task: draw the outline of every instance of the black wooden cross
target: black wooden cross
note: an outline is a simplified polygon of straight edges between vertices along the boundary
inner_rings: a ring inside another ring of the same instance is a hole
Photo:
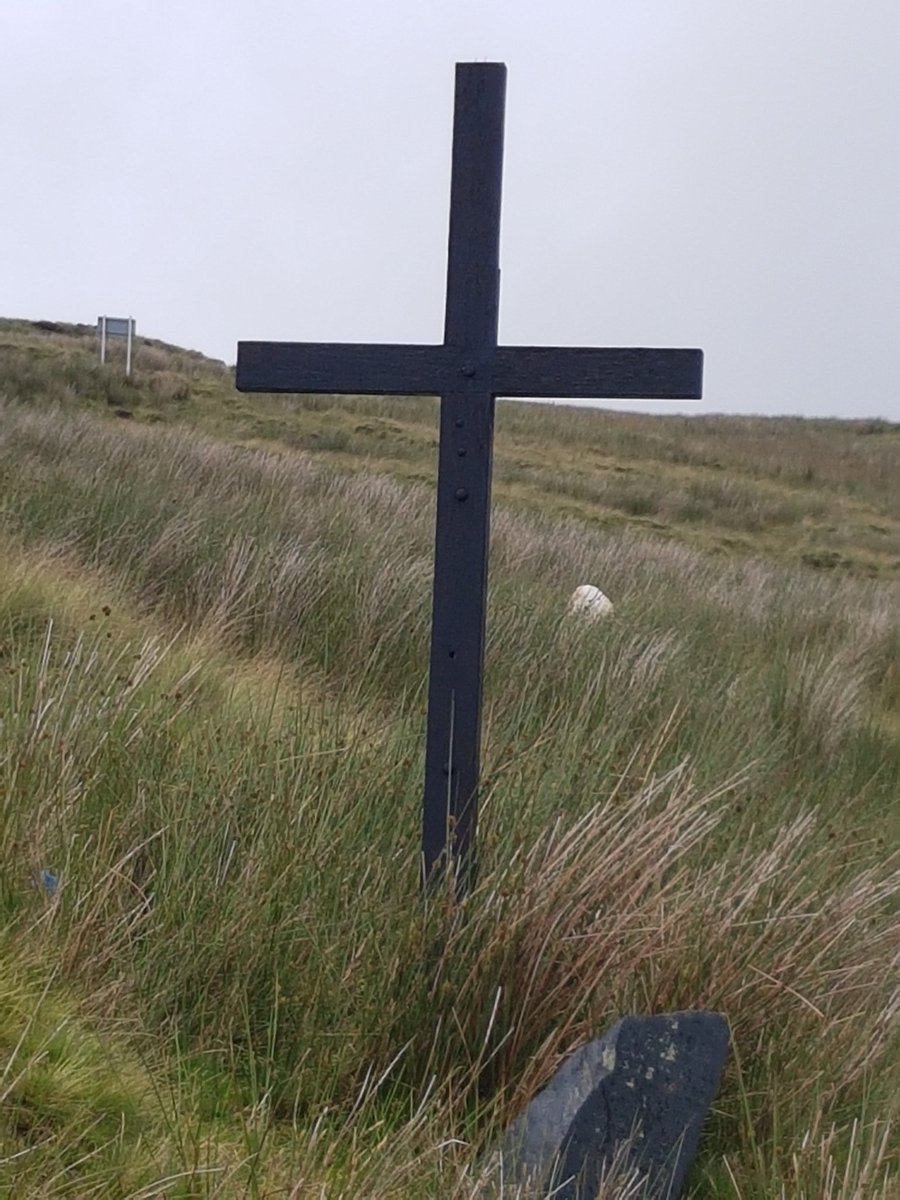
[[[473,873],[478,791],[494,411],[496,397],[629,398],[700,398],[703,352],[696,350],[552,348],[497,345],[499,286],[499,235],[506,66],[502,64],[457,64],[452,159],[448,273],[444,342],[438,345],[240,342],[238,346],[236,381],[238,390],[277,393],[440,395],[440,434],[431,647],[423,818],[423,880],[429,881],[437,868],[453,868],[461,892]]]

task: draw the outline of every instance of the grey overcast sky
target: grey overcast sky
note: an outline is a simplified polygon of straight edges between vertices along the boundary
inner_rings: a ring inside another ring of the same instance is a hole
[[[440,342],[442,335],[454,62],[503,61],[509,66],[502,238],[501,340],[517,344],[702,346],[706,353],[705,399],[689,411],[900,417],[900,0],[251,0],[0,0],[0,315],[91,322],[101,313],[136,316],[139,331],[233,362],[238,339]]]

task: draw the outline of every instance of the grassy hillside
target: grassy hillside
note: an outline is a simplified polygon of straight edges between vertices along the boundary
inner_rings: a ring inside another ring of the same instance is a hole
[[[0,1000],[0,1195],[20,1196],[511,1197],[515,1191],[479,1174],[480,1152],[570,1050],[624,1013],[710,1006],[728,1015],[735,1049],[690,1182],[692,1198],[891,1198],[900,1186],[897,1098],[900,1093],[900,629],[898,429],[884,424],[661,419],[506,404],[500,408],[488,651],[481,877],[463,912],[416,896],[433,506],[433,402],[311,398],[298,403],[236,395],[224,365],[140,339],[133,382],[94,365],[91,329],[0,322]],[[593,626],[564,619],[567,594],[588,580],[615,599],[616,616]],[[641,1194],[622,1179],[606,1188],[606,1200]]]
[[[600,529],[641,531],[717,554],[760,554],[782,561],[873,576],[900,577],[900,428],[887,422],[760,418],[655,416],[503,401],[498,407],[494,491],[498,502],[545,516],[571,517]],[[186,424],[216,436],[251,445],[277,444],[324,456],[336,468],[386,473],[402,480],[432,484],[436,451],[436,401],[425,398],[247,396],[236,393],[225,365],[150,339],[137,339],[135,380],[99,368],[94,327],[0,320],[0,351],[6,390],[21,399],[37,398],[128,413],[139,422]]]

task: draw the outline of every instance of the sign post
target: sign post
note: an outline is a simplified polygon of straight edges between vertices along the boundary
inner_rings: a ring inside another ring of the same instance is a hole
[[[499,287],[499,237],[506,66],[499,63],[457,64],[453,137],[449,245],[444,340],[440,345],[239,342],[235,384],[240,391],[276,393],[336,393],[440,396],[440,433],[432,622],[422,834],[422,879],[426,884],[448,870],[454,873],[458,895],[463,894],[474,876],[479,773],[494,410],[496,396],[643,399],[695,399],[701,396],[702,351],[693,349],[607,349],[497,346]]]
[[[115,318],[101,315],[98,319],[98,329],[100,340],[100,361],[101,365],[105,364],[106,358],[107,342],[110,337],[124,337],[126,341],[126,376],[130,376],[132,363],[132,350],[135,331],[135,322],[133,318]]]

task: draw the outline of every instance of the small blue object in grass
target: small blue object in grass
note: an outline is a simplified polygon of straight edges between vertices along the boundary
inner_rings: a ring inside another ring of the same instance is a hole
[[[59,879],[55,874],[47,869],[42,869],[39,873],[39,883],[43,890],[49,895],[55,894],[59,885]]]

